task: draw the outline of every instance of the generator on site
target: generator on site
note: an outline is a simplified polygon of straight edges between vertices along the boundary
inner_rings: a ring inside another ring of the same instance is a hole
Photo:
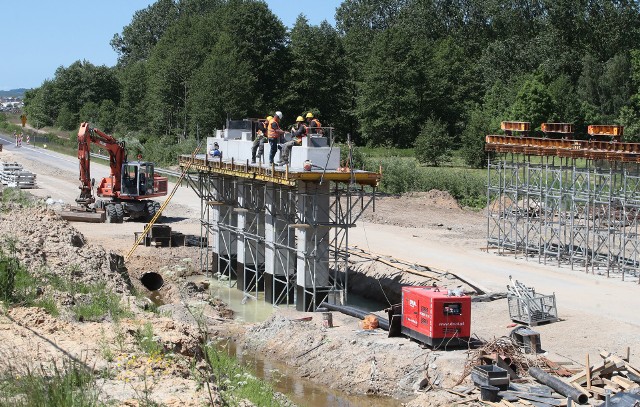
[[[434,286],[407,286],[402,288],[402,302],[399,306],[395,306],[389,313],[391,325],[395,325],[390,331],[390,336],[393,329],[401,334],[435,348],[447,348],[467,345],[470,337],[471,313],[471,297],[457,290],[449,290]]]

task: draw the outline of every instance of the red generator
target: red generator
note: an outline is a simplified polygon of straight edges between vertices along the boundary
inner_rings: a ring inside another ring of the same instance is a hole
[[[401,333],[418,341],[434,347],[454,347],[468,344],[470,336],[471,312],[471,297],[466,295],[453,295],[457,292],[436,287],[427,287],[407,286],[402,288],[402,306]]]

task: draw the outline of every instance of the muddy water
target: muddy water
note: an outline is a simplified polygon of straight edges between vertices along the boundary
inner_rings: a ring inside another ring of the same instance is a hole
[[[400,405],[400,401],[385,397],[365,396],[352,396],[342,392],[333,390],[325,386],[318,385],[309,380],[298,377],[294,369],[284,364],[265,359],[258,355],[245,352],[234,343],[230,342],[221,342],[221,348],[237,358],[242,364],[247,365],[254,375],[271,383],[275,390],[287,395],[296,405],[303,407],[323,407],[327,406],[348,407],[394,407]],[[220,298],[235,312],[236,319],[248,322],[261,322],[265,320],[274,312],[275,308],[264,301],[264,293],[259,293],[257,298],[246,296],[234,286],[233,281],[230,288],[229,281],[220,281],[216,279],[208,279],[212,296]],[[359,308],[373,311],[383,309],[385,305],[363,299],[350,293],[348,303]]]
[[[309,380],[298,377],[293,369],[284,364],[266,360],[258,355],[245,353],[237,344],[230,342],[221,342],[220,348],[237,358],[239,362],[248,367],[256,377],[268,381],[276,391],[287,395],[290,400],[300,407],[324,407],[328,406],[347,407],[394,407],[400,405],[400,401],[387,397],[363,396],[354,396],[316,384]]]

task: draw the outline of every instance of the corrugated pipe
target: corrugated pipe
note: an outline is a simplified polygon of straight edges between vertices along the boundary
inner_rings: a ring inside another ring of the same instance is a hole
[[[320,304],[319,308],[325,308],[334,311],[340,312],[347,315],[355,317],[360,319],[364,319],[367,315],[371,315],[372,313],[368,311],[361,310],[353,307],[337,305],[324,302]],[[378,319],[378,327],[387,331],[389,330],[389,323],[387,319],[376,316]]]

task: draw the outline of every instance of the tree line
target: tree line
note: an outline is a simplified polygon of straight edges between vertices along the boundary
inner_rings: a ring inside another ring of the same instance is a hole
[[[349,134],[359,145],[415,147],[418,159],[438,165],[450,149],[460,149],[468,165],[477,166],[484,162],[483,135],[497,131],[501,120],[530,121],[535,129],[543,122],[571,122],[582,132],[588,124],[623,124],[627,140],[640,140],[640,7],[635,0],[344,0],[336,11],[336,24],[313,25],[301,14],[289,31],[263,0],[159,0],[134,14],[130,23],[110,41],[119,58],[115,67],[96,66],[85,60],[57,69],[53,78],[25,94],[26,110],[33,124],[75,129],[80,121],[92,121],[104,130],[136,139],[143,145],[173,146],[211,134],[229,118],[262,117],[277,110],[284,111],[286,125],[302,112],[313,111],[325,126],[333,126],[339,139]]]

